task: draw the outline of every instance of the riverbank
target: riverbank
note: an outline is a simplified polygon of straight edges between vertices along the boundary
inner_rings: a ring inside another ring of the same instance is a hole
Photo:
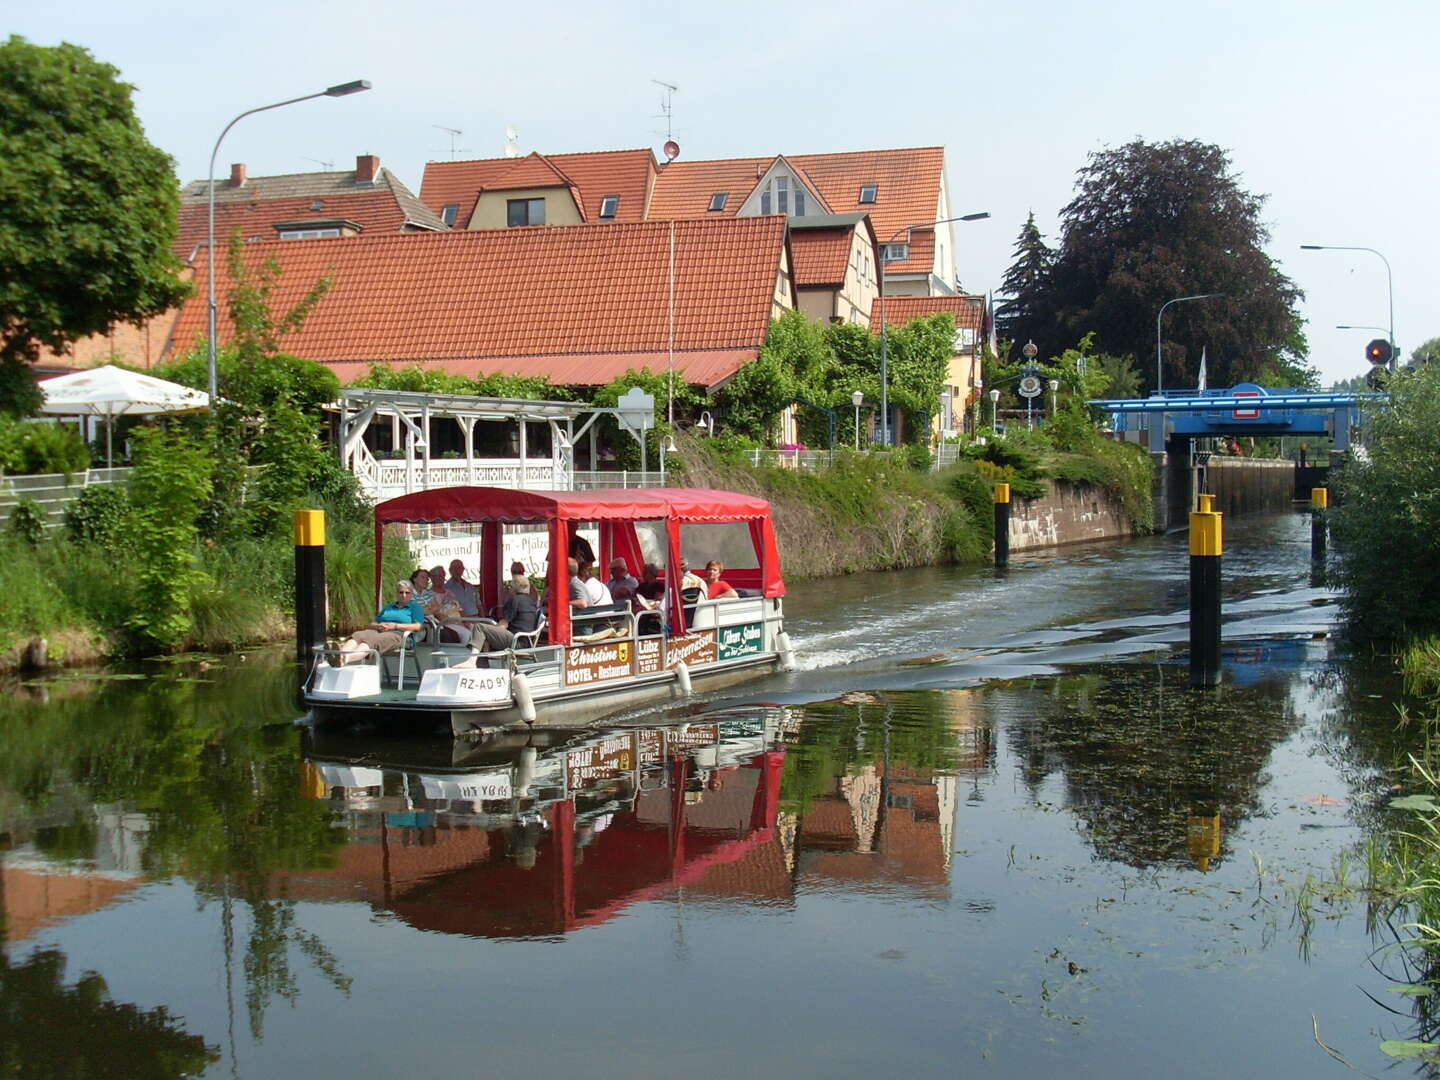
[[[924,566],[982,564],[989,560],[993,528],[991,486],[1001,480],[1038,499],[1016,503],[1022,548],[1143,532],[1125,499],[1100,482],[1112,472],[1073,454],[1050,469],[1096,480],[1045,479],[1041,459],[1013,454],[1004,461],[966,460],[938,472],[913,468],[910,456],[840,453],[834,467],[819,473],[730,462],[705,440],[688,440],[682,450],[685,484],[755,493],[771,501],[786,578],[795,581]],[[135,549],[122,514],[112,521],[46,534],[36,542],[14,533],[0,537],[0,589],[14,600],[0,636],[0,671],[88,665],[157,652],[140,631],[155,601],[130,560]],[[288,539],[274,535],[217,542],[199,541],[192,566],[173,568],[186,579],[173,615],[180,628],[168,651],[225,652],[290,638],[292,624],[293,554]],[[326,561],[333,630],[347,628],[369,620],[373,579],[370,526],[351,507],[331,511]],[[384,577],[391,580],[413,569],[409,553],[390,546]],[[1030,529],[1027,514],[1046,524]]]

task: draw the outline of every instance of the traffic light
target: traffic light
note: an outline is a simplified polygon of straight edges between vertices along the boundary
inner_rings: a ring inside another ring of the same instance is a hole
[[[1388,365],[1393,355],[1393,349],[1391,343],[1384,339],[1373,339],[1366,347],[1366,358],[1374,365]]]

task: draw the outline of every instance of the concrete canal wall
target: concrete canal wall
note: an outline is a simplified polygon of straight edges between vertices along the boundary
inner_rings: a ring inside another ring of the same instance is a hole
[[[1088,485],[1076,485],[1051,482],[1049,495],[1036,499],[1017,499],[1011,507],[1010,546],[1012,551],[1052,547],[1097,540],[1126,538],[1132,535],[1130,520],[1118,501],[1102,488]]]
[[[1216,495],[1216,509],[1225,514],[1236,515],[1290,507],[1295,497],[1295,464],[1287,460],[1251,459],[1235,457],[1211,457],[1207,467],[1207,489]]]

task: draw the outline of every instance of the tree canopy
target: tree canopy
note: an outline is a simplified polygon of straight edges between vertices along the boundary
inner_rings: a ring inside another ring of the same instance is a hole
[[[141,321],[171,308],[187,294],[171,246],[176,236],[179,192],[171,158],[148,142],[132,108],[132,86],[120,81],[115,67],[95,60],[86,49],[68,43],[46,48],[14,35],[0,47],[0,215],[0,409],[23,414],[37,409],[41,399],[27,365],[45,348],[55,349],[123,321]]]
[[[999,335],[1018,345],[1026,339],[1018,337],[1020,331],[1032,330],[1037,313],[1035,305],[1047,286],[1053,256],[1037,226],[1032,210],[1018,238],[1014,251],[1014,261],[1002,279],[1000,293],[1006,298],[997,304],[995,311],[996,328]]]
[[[1078,173],[1075,197],[1061,210],[1061,241],[1047,272],[1039,281],[1021,271],[1037,257],[1023,230],[1012,273],[1025,282],[1011,302],[1017,315],[1010,329],[1012,340],[1034,339],[1043,355],[1056,355],[1091,331],[1101,352],[1133,358],[1147,390],[1155,385],[1156,317],[1167,300],[1207,293],[1225,293],[1223,298],[1174,305],[1165,312],[1161,330],[1165,386],[1194,386],[1201,347],[1208,348],[1210,383],[1221,386],[1252,379],[1312,385],[1315,373],[1303,364],[1307,348],[1296,306],[1304,296],[1262,249],[1271,234],[1261,216],[1266,197],[1245,191],[1232,170],[1229,153],[1216,146],[1193,140],[1148,143],[1138,139],[1123,146],[1094,152]]]

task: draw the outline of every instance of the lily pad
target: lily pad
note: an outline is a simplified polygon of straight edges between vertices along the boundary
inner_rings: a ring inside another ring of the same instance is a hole
[[[1430,1042],[1403,1040],[1387,1040],[1380,1043],[1380,1050],[1390,1056],[1397,1058],[1418,1058],[1440,1048],[1440,1044]]]

